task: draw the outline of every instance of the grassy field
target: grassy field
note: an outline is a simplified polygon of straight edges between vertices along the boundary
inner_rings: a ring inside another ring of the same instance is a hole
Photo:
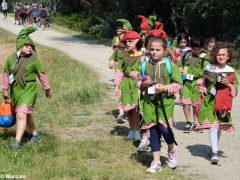
[[[136,153],[136,147],[132,142],[124,140],[122,136],[126,135],[128,128],[123,125],[116,125],[112,110],[115,105],[114,101],[106,96],[106,92],[112,89],[104,85],[99,83],[96,73],[91,70],[86,66],[68,57],[60,52],[37,45],[37,49],[45,65],[50,82],[54,92],[52,99],[48,101],[44,96],[44,91],[39,87],[38,98],[34,115],[37,126],[42,135],[42,139],[39,143],[31,144],[25,139],[24,144],[21,148],[14,150],[7,148],[14,138],[15,128],[10,129],[8,132],[0,132],[0,177],[4,177],[5,174],[18,175],[25,175],[27,179],[190,179],[180,174],[178,170],[174,171],[164,166],[163,172],[151,175],[145,173],[146,168],[150,165],[152,159],[151,154],[140,154]],[[0,29],[0,64],[3,65],[8,54],[14,51],[15,47],[15,36]],[[164,156],[162,160],[167,160]]]

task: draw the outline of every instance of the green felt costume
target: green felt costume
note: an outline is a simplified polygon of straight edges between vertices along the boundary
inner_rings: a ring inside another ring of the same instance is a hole
[[[109,60],[115,60],[113,61],[118,62],[118,60],[123,58],[124,54],[128,53],[122,48],[118,47],[116,48],[115,48],[113,52],[109,58]]]
[[[200,93],[197,85],[197,81],[202,75],[203,69],[209,64],[210,60],[210,55],[205,53],[200,55],[202,58],[194,56],[190,54],[189,55],[186,59],[183,68],[186,69],[184,73],[186,74],[190,74],[194,75],[194,79],[192,80],[185,80],[184,83],[183,87],[181,91],[181,98],[186,100],[187,99],[191,100],[193,103],[197,103],[200,97]]]
[[[133,28],[131,24],[128,20],[124,19],[117,19],[117,23],[118,22],[122,23],[124,29],[125,28],[129,30],[133,30]]]
[[[152,28],[154,26],[154,22],[157,20],[157,16],[151,15],[147,17],[148,22]]]
[[[118,44],[120,40],[120,35],[115,35],[113,38],[112,42],[112,46],[115,46],[115,44]]]
[[[14,82],[10,84],[10,93],[11,99],[15,107],[16,106],[20,106],[24,103],[28,106],[26,107],[34,106],[36,99],[37,86],[36,79],[38,74],[44,72],[44,69],[41,61],[36,55],[32,54],[27,55],[23,57],[24,56],[17,57],[17,53],[14,53],[8,57],[6,63],[4,67],[4,72],[8,73],[8,76],[12,74],[14,78]],[[31,44],[34,46],[33,42],[29,36],[30,33],[35,32],[36,28],[29,27],[22,30],[17,38],[16,46],[17,50],[19,50],[27,43]]]
[[[215,95],[211,94],[210,92],[212,87],[217,87],[217,79],[218,73],[209,72],[205,72],[207,73],[204,73],[204,77],[206,86],[208,92],[206,96],[205,95],[202,103],[201,105],[198,117],[198,121],[203,124],[204,120],[208,119],[211,124],[218,120],[221,123],[227,123],[231,124],[232,120],[230,114],[230,113],[226,116],[222,118],[219,114],[216,118],[216,115],[214,110],[215,102]],[[236,90],[238,90],[238,82],[236,76],[235,76],[233,84]]]
[[[17,37],[16,42],[16,50],[19,51],[24,45],[28,43],[33,45],[34,48],[34,44],[33,41],[30,37],[29,34],[30,34],[36,31],[38,29],[36,28],[31,26],[26,28],[25,28],[21,30]]]
[[[122,103],[124,106],[129,105],[134,105],[138,103],[138,88],[135,80],[133,80],[130,76],[129,78],[129,73],[133,71],[133,68],[132,68],[137,61],[139,61],[140,56],[142,55],[141,53],[138,55],[134,56],[130,56],[130,54],[126,53],[120,58],[118,62],[117,67],[118,70],[122,70],[124,74],[124,76],[121,82],[120,87],[121,92],[120,103]]]
[[[147,88],[143,91],[141,91],[140,98],[140,108],[143,113],[143,118],[145,122],[149,125],[152,120],[157,124],[157,122],[160,118],[165,123],[166,123],[166,119],[165,119],[160,101],[160,97],[158,94],[156,97],[158,111],[158,115],[159,119],[157,121],[156,117],[156,113],[154,95],[149,95],[147,92]],[[171,62],[171,67],[172,71],[171,75],[167,70],[166,65],[165,63],[161,63],[160,66],[160,72],[158,68],[158,70],[156,79],[156,83],[159,84],[168,85],[174,82],[181,84],[182,84],[182,81],[179,69],[175,64]],[[165,109],[166,109],[167,118],[172,118],[173,120],[174,104],[174,100],[175,100],[174,96],[175,95],[167,96],[167,94],[163,93],[162,95]],[[154,80],[156,71],[158,65],[151,60],[149,60],[146,64],[146,75],[152,77],[150,78]],[[135,69],[139,68],[141,69],[141,63],[139,63],[134,66]],[[139,71],[142,73],[141,70]]]

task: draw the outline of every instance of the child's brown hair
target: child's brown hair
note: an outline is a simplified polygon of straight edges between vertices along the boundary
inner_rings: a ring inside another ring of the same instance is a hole
[[[226,62],[229,63],[233,60],[236,59],[237,55],[237,53],[233,45],[233,44],[226,42],[217,42],[211,53],[211,60],[212,58],[211,62],[212,64],[216,64],[217,63],[216,58],[217,55],[220,49],[227,49],[228,52],[229,60]]]
[[[150,42],[150,47],[153,41],[154,42],[158,42],[162,45],[164,49],[167,49],[167,42],[164,38],[160,37],[153,37]]]

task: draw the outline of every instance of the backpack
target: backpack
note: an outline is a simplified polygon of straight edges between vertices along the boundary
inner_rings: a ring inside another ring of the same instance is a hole
[[[42,9],[40,15],[41,18],[46,18],[47,17],[47,13],[46,10]]]
[[[171,60],[167,57],[164,57],[164,60],[166,65],[167,71],[171,78],[172,72]],[[142,75],[146,75],[146,63],[149,61],[144,61],[143,63],[142,61],[141,67],[141,71]]]

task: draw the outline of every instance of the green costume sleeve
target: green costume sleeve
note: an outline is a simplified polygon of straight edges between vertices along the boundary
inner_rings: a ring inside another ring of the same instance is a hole
[[[114,36],[112,41],[112,45],[115,45],[119,43],[119,36]]]
[[[34,65],[35,71],[37,74],[40,73],[45,72],[45,70],[41,60],[38,58],[35,62],[35,67]]]
[[[4,66],[3,71],[8,73],[12,70],[13,64],[13,60],[12,62],[13,59],[11,54],[7,59],[6,64]]]
[[[141,63],[139,59],[138,61],[135,61],[137,62],[133,65],[132,70],[135,71],[140,72],[141,67]]]
[[[116,61],[117,59],[117,50],[115,49],[109,58],[109,61],[112,60]]]
[[[178,66],[171,62],[172,70],[172,75],[171,73],[172,78],[171,76],[171,82],[175,81],[176,82],[180,84],[183,84],[182,80]]]
[[[124,66],[124,60],[123,59],[119,59],[119,60],[116,67],[117,70],[123,70]]]
[[[209,53],[208,53],[204,58],[203,70],[208,64],[209,66],[211,59],[211,57]]]

